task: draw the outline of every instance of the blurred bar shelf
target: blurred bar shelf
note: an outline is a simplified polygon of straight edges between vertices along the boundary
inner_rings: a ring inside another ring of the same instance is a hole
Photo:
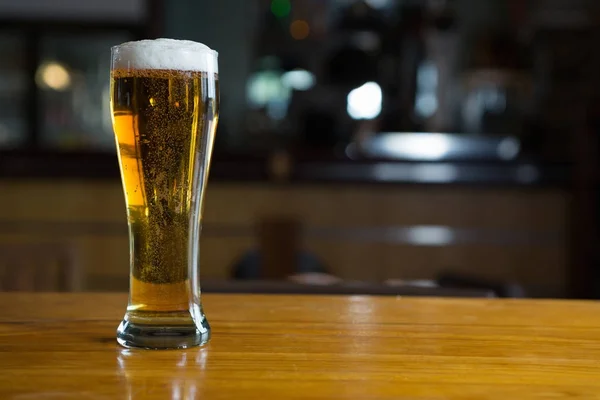
[[[238,183],[293,184],[316,183],[366,184],[488,185],[529,186],[568,186],[570,182],[570,167],[569,163],[543,162],[528,160],[501,161],[495,160],[417,161],[381,159],[352,159],[332,154],[284,153],[289,164],[282,176],[274,171],[272,153],[250,154],[225,154],[216,152],[211,171],[211,181]],[[93,152],[64,152],[33,150],[0,151],[0,179],[38,179],[115,180],[119,178],[116,154]]]

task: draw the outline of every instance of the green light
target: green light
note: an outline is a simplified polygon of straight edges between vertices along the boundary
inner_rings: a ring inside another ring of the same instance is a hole
[[[280,18],[281,18],[285,17],[289,15],[291,10],[291,5],[290,0],[272,0],[271,5],[271,10],[274,15]]]

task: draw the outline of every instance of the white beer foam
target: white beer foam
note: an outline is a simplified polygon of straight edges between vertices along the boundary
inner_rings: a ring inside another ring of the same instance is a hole
[[[113,47],[113,69],[127,69],[176,70],[218,73],[218,53],[202,43],[186,40],[162,39],[144,40],[127,42]]]

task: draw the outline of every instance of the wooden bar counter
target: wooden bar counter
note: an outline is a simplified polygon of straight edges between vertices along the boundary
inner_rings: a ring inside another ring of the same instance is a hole
[[[213,329],[213,340],[206,347],[177,351],[125,350],[115,342],[115,328],[125,312],[126,294],[19,294],[3,293],[0,298],[0,399],[332,399],[491,399],[600,398],[600,303],[584,302],[481,299],[451,299],[350,296],[209,295],[204,296],[205,309]]]

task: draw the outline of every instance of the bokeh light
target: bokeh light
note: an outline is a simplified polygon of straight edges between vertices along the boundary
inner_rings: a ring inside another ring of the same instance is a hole
[[[274,15],[280,18],[282,18],[287,17],[290,13],[291,9],[291,5],[290,0],[272,0],[271,5],[271,10]]]
[[[296,40],[302,40],[308,37],[310,33],[310,29],[309,25],[306,21],[302,20],[294,20],[290,26],[290,33],[292,37]]]
[[[375,82],[369,82],[353,90],[348,94],[347,101],[347,111],[350,117],[354,119],[373,119],[379,116],[382,110],[382,100],[383,96],[381,87]]]
[[[69,88],[71,84],[71,75],[65,66],[57,62],[47,62],[40,65],[36,74],[36,83],[41,87],[59,91],[63,91]]]

